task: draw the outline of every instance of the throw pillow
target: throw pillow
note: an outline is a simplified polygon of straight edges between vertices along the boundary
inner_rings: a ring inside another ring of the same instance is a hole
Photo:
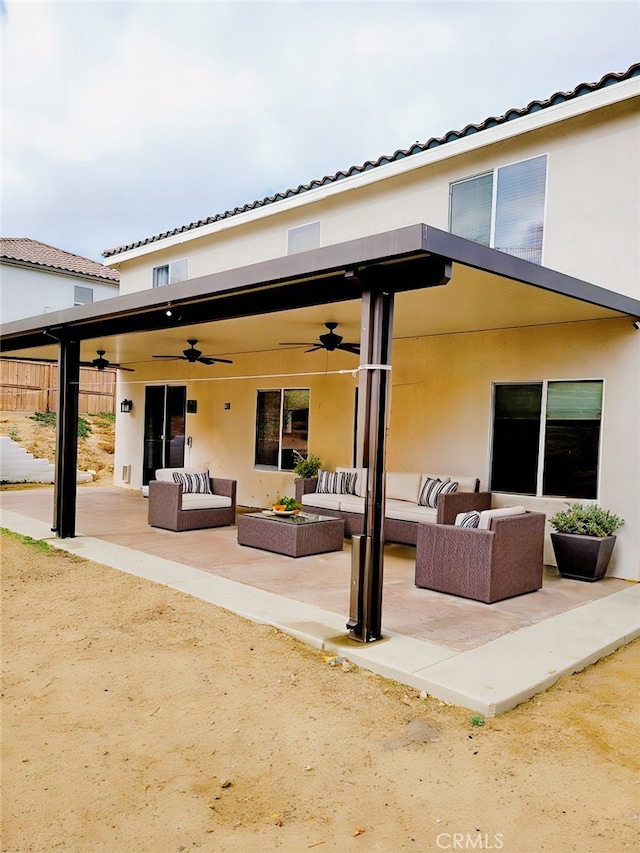
[[[330,472],[319,469],[317,477],[316,492],[319,493],[337,493],[336,489],[337,485],[338,474],[335,472]]]
[[[477,528],[479,523],[480,515],[480,511],[470,511],[465,513],[461,513],[456,516],[455,522],[455,526],[458,526],[472,528]]]
[[[183,494],[211,494],[210,478],[208,472],[189,473],[173,472],[173,479],[175,483],[180,483],[183,487]]]
[[[426,506],[432,508],[436,508],[438,499],[441,494],[448,494],[456,491],[458,487],[458,483],[454,481],[450,482],[444,482],[439,479],[426,478],[417,503],[422,506]]]
[[[356,491],[357,473],[347,472],[331,472],[319,470],[316,488],[316,493],[341,494],[355,495]]]

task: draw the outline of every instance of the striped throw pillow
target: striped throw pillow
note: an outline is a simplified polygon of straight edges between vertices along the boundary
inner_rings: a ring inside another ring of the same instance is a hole
[[[432,508],[436,508],[439,496],[442,494],[447,494],[455,492],[458,487],[458,483],[454,481],[444,482],[440,479],[426,478],[418,500],[418,505]]]
[[[180,483],[183,487],[183,494],[211,494],[210,478],[208,472],[187,473],[179,472],[173,472],[173,479],[175,483]]]
[[[319,470],[316,488],[316,493],[335,494],[356,494],[357,473],[353,472],[331,472]]]
[[[480,515],[480,511],[470,511],[465,513],[461,513],[456,516],[455,522],[455,526],[458,526],[472,528],[477,528],[479,523]]]

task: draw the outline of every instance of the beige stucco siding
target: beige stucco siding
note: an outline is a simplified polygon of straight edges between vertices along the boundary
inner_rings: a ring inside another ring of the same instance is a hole
[[[278,203],[219,222],[216,233],[197,238],[197,232],[185,232],[182,242],[167,249],[148,247],[149,254],[121,263],[121,292],[126,293],[151,288],[153,267],[188,257],[189,278],[285,255],[288,229],[314,221],[321,222],[321,245],[328,245],[420,222],[444,229],[448,229],[450,183],[502,166],[544,154],[548,155],[548,167],[543,264],[629,296],[640,296],[640,250],[637,236],[640,231],[640,127],[637,98],[468,151],[462,141],[448,144],[449,153],[462,152],[443,160],[415,160],[426,164],[399,175],[380,166],[375,183],[367,183],[370,173],[334,184],[330,195],[311,190],[286,203]]]
[[[608,320],[512,330],[412,338],[394,341],[391,408],[387,458],[387,470],[446,472],[480,477],[484,489],[488,488],[492,393],[492,382],[507,382],[594,378],[604,380],[605,398],[602,432],[600,503],[630,521],[620,532],[611,573],[638,580],[640,545],[640,461],[637,450],[640,439],[640,360],[638,356],[638,334],[627,320]],[[352,462],[355,380],[350,371],[355,359],[337,354],[319,361],[278,351],[243,357],[242,368],[234,364],[235,378],[217,379],[205,368],[185,369],[180,362],[165,365],[163,379],[188,386],[187,397],[198,400],[198,413],[187,417],[187,434],[194,439],[186,463],[206,466],[216,474],[237,479],[239,504],[266,507],[279,493],[294,495],[293,474],[254,469],[256,398],[258,389],[308,387],[311,391],[309,446],[329,470]],[[122,465],[133,465],[132,484],[141,482],[142,420],[145,379],[142,366],[132,383],[121,386],[120,394],[134,400],[134,414],[120,417],[118,428],[126,431],[116,453],[116,485]],[[521,503],[550,515],[565,505],[561,499],[496,496],[496,503]],[[554,561],[547,541],[547,562]]]

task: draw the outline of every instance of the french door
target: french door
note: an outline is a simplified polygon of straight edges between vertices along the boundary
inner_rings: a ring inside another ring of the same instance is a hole
[[[155,478],[155,471],[161,467],[184,467],[185,426],[186,386],[153,386],[145,387],[145,412],[143,466],[143,485],[148,485],[149,481]]]

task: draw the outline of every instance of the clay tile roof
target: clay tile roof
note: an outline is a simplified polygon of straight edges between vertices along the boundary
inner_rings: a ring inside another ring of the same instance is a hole
[[[479,124],[470,124],[460,131],[452,130],[439,137],[432,137],[423,143],[417,142],[405,149],[399,149],[390,155],[382,155],[376,160],[369,160],[361,165],[354,165],[331,176],[326,176],[276,194],[212,216],[136,242],[105,250],[102,256],[109,257],[191,230],[264,206],[275,203],[284,199],[330,184],[359,173],[383,166],[413,155],[448,143],[593,92],[636,76],[640,76],[640,63],[636,63],[623,72],[606,74],[598,82],[582,83],[569,92],[556,92],[549,99],[532,101],[524,108],[512,108],[499,117],[489,117]]]
[[[107,267],[100,263],[54,247],[36,240],[24,238],[0,237],[0,260],[12,261],[26,265],[39,268],[59,271],[87,278],[103,280],[107,283],[119,284],[119,271]]]

